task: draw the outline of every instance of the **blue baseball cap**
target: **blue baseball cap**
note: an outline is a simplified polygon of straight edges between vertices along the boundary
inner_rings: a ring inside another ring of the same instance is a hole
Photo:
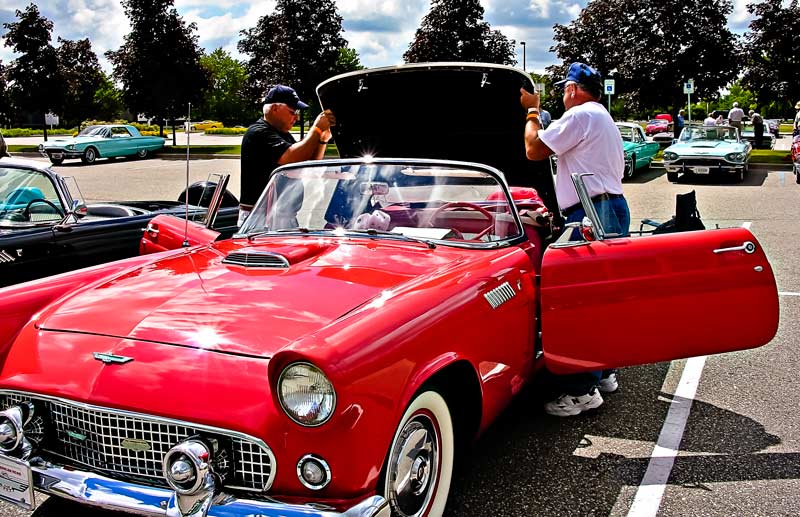
[[[306,103],[302,102],[294,89],[288,86],[282,85],[276,85],[267,92],[263,100],[263,104],[281,103],[286,105],[293,109],[306,109],[309,107]]]
[[[602,76],[594,68],[584,63],[576,62],[571,64],[567,73],[566,77],[562,80],[555,82],[554,85],[559,86],[569,81],[582,84],[602,84]]]

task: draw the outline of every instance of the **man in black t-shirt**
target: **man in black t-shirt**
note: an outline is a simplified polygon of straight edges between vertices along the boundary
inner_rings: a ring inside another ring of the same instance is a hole
[[[263,99],[263,117],[249,127],[242,140],[241,153],[241,183],[239,221],[240,227],[264,189],[272,172],[280,165],[307,160],[320,159],[324,156],[326,145],[331,137],[330,127],[335,125],[335,118],[329,109],[321,112],[310,128],[304,139],[297,143],[289,131],[298,119],[300,109],[305,109],[309,106],[300,100],[294,89],[283,85],[277,85],[269,90]]]

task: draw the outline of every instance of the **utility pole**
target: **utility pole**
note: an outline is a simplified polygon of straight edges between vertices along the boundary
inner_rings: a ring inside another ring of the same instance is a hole
[[[523,55],[523,71],[527,70],[526,69],[526,43],[525,41],[521,41],[520,43],[522,47]]]

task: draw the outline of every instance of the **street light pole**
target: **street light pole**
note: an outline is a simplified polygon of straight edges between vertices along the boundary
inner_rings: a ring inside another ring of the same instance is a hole
[[[523,71],[527,70],[526,69],[526,43],[525,41],[521,41],[520,43],[522,47],[523,53]]]

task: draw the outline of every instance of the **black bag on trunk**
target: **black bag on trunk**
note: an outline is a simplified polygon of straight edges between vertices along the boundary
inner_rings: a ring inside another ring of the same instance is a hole
[[[676,214],[670,220],[658,225],[652,233],[656,234],[685,231],[704,230],[705,227],[701,220],[696,201],[696,194],[694,190],[685,194],[677,194],[676,199]]]

